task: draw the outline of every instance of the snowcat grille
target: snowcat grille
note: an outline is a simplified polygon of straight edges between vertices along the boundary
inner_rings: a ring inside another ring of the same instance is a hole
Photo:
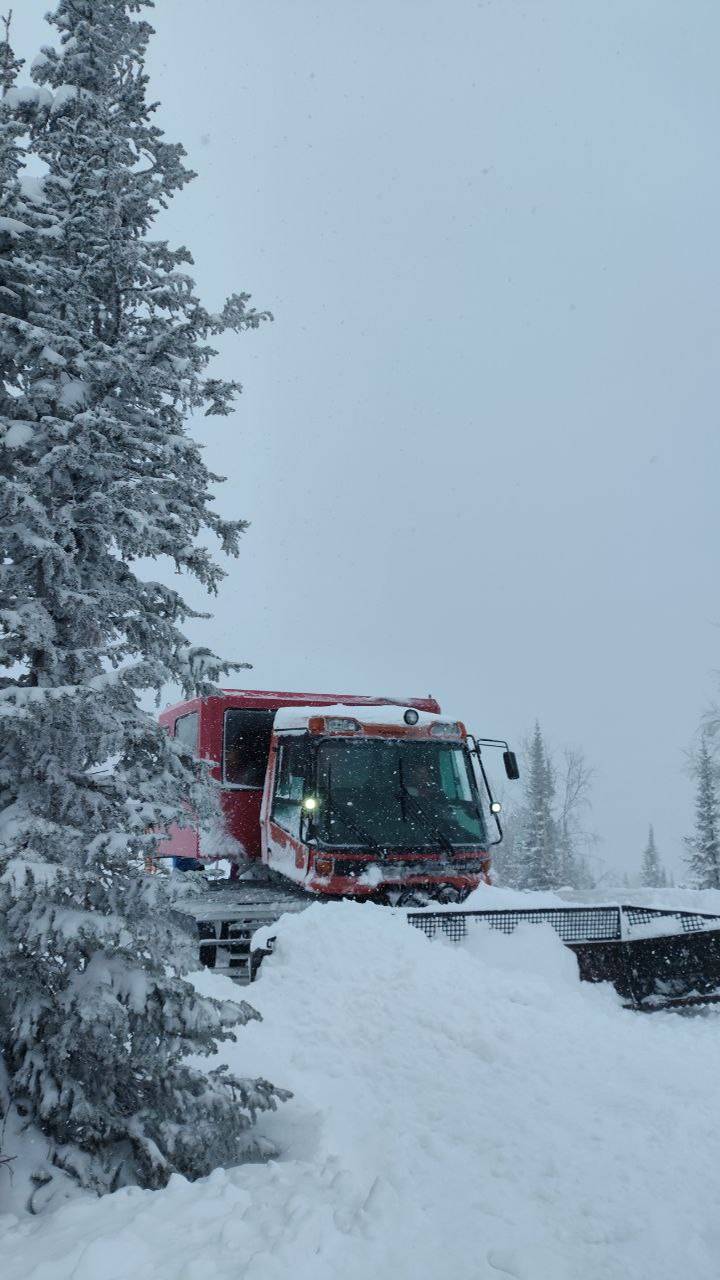
[[[619,940],[621,936],[620,908],[615,906],[539,908],[482,911],[408,912],[408,922],[431,937],[441,934],[453,941],[462,941],[473,924],[483,924],[511,935],[520,923],[551,924],[564,943]]]

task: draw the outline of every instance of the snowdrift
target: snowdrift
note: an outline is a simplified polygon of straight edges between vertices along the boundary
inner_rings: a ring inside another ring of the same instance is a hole
[[[342,903],[314,907],[280,922],[277,948],[249,993],[265,1022],[244,1028],[223,1057],[244,1074],[258,1073],[294,1090],[295,1098],[261,1126],[285,1151],[279,1162],[218,1172],[199,1184],[176,1179],[162,1192],[121,1191],[102,1200],[78,1199],[41,1218],[6,1216],[0,1220],[2,1280],[315,1280],[504,1280],[677,1280],[678,1274],[713,1280],[720,1274],[720,1228],[716,1210],[720,1181],[720,1141],[714,1097],[720,1069],[719,1016],[638,1015],[624,1011],[612,990],[580,986],[574,960],[549,927],[527,925],[511,937],[478,928],[464,947],[429,939],[388,909]],[[220,995],[235,991],[227,980],[204,972],[197,984]]]

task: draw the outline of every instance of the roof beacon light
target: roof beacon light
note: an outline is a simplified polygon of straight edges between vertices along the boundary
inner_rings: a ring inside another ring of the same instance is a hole
[[[410,726],[413,726],[417,724],[419,719],[419,714],[417,710],[410,707],[409,709],[405,710],[403,718],[405,723]]]
[[[331,717],[325,718],[325,728],[327,732],[334,733],[351,733],[360,731],[360,724],[354,718],[346,717]]]
[[[501,812],[502,808],[501,803],[494,800],[490,805],[490,809],[493,814],[497,814]]]
[[[432,736],[445,737],[462,737],[462,725],[458,722],[434,722],[429,729]]]

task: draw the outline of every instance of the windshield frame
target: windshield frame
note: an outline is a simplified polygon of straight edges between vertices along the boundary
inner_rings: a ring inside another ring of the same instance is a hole
[[[361,738],[336,735],[318,735],[312,742],[312,752],[308,783],[314,795],[319,799],[327,793],[320,776],[323,750],[349,747],[354,750],[371,750],[376,746],[395,749],[404,753],[398,757],[400,785],[404,793],[403,768],[410,758],[409,752],[418,749],[461,752],[471,799],[456,801],[444,793],[443,799],[449,815],[453,803],[467,805],[467,810],[477,821],[479,834],[460,837],[453,831],[446,831],[442,825],[435,826],[435,815],[429,813],[419,799],[408,793],[404,802],[398,794],[399,811],[404,811],[406,805],[417,805],[417,815],[414,822],[408,822],[404,812],[403,817],[409,830],[406,838],[385,840],[366,828],[365,815],[358,813],[357,824],[354,813],[344,835],[339,834],[332,839],[327,838],[320,820],[314,816],[309,834],[314,842],[328,850],[365,849],[371,854],[383,851],[418,849],[429,852],[444,846],[448,854],[467,849],[486,851],[490,846],[487,818],[483,808],[482,793],[472,761],[469,745],[465,740],[369,736]]]

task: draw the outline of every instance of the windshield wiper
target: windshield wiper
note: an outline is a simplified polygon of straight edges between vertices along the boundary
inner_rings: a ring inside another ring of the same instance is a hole
[[[332,793],[332,761],[328,760],[327,786],[328,818],[330,823],[333,816],[339,812],[342,819],[350,830],[360,839],[361,843],[365,845],[379,853],[383,852],[381,846],[360,827],[352,817],[341,811],[333,804]]]
[[[401,796],[412,800],[427,822],[432,824],[430,829],[423,827],[425,834],[433,836],[447,852],[454,853],[454,847],[448,836],[438,827],[434,826],[435,819],[428,813],[420,797],[411,792],[404,781],[402,760],[400,757],[398,764],[399,781],[401,790]]]
[[[360,827],[351,816],[331,804],[330,805],[330,820],[339,813],[343,821],[350,831],[358,837],[362,843],[378,853],[383,853],[381,846]]]
[[[422,827],[426,834],[429,834],[435,838],[447,852],[454,853],[454,847],[451,841],[445,832],[439,827],[432,826],[426,827]],[[427,811],[420,798],[405,788],[404,794],[414,802],[421,815],[425,818],[428,823],[434,823],[434,821]]]

